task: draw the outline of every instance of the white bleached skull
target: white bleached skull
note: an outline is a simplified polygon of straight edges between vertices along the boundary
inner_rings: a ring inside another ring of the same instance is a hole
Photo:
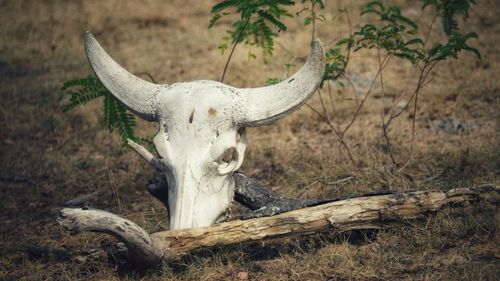
[[[116,63],[103,49],[92,35],[88,31],[85,35],[85,47],[88,59],[96,75],[110,92],[134,113],[145,120],[159,122],[159,130],[154,139],[156,150],[168,169],[165,173],[168,185],[168,201],[170,213],[170,229],[176,229],[209,226],[229,207],[234,195],[234,181],[232,175],[242,164],[246,145],[246,137],[245,128],[269,124],[287,115],[302,105],[312,96],[322,79],[325,66],[324,52],[319,41],[314,41],[307,61],[298,72],[286,80],[274,85],[257,88],[236,88],[214,81],[198,81],[161,85],[148,82],[133,75]]]

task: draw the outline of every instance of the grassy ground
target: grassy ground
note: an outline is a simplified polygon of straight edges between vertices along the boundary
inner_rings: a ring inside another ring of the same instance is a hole
[[[145,184],[154,172],[132,152],[120,146],[120,138],[103,131],[100,121],[101,100],[65,114],[60,109],[65,100],[58,89],[65,80],[85,76],[90,70],[83,51],[82,32],[91,30],[110,54],[131,72],[149,72],[162,83],[203,79],[219,80],[227,55],[221,56],[217,46],[227,28],[227,21],[208,31],[210,1],[129,1],[0,1],[0,129],[0,280],[154,280],[158,279],[187,280],[352,280],[400,279],[409,280],[497,280],[500,269],[499,211],[496,205],[450,209],[421,220],[390,226],[376,233],[354,233],[348,237],[321,234],[301,239],[289,239],[202,251],[177,262],[164,265],[162,270],[141,274],[128,271],[105,252],[116,242],[105,235],[85,234],[72,237],[54,221],[59,207],[68,199],[99,190],[103,194],[92,205],[126,216],[153,233],[166,227],[166,210],[145,191]],[[444,189],[487,183],[500,184],[499,114],[500,110],[500,39],[499,10],[494,0],[478,1],[464,29],[477,31],[480,38],[474,44],[482,51],[483,59],[477,62],[470,54],[440,65],[432,82],[422,91],[417,112],[413,160],[400,172],[393,168],[381,131],[381,104],[391,105],[402,91],[411,92],[415,84],[414,66],[396,61],[384,71],[384,97],[379,88],[370,97],[345,137],[354,158],[353,164],[325,123],[310,108],[304,107],[275,125],[250,130],[247,157],[241,171],[258,179],[283,195],[309,197],[353,196],[369,192]],[[302,28],[298,20],[289,19],[289,30],[278,39],[272,63],[246,59],[248,48],[238,48],[224,82],[239,87],[260,86],[270,77],[286,77],[285,63],[294,62],[300,65],[302,56],[307,53],[310,30]],[[389,127],[392,151],[398,163],[406,163],[410,155],[411,115],[407,111]],[[335,125],[344,128],[354,115],[356,101],[350,88],[340,91],[335,87],[332,93],[335,109],[327,107]],[[369,52],[354,54],[347,73],[361,86],[372,78],[376,70],[376,56]],[[346,19],[318,24],[318,34],[327,48],[349,31]],[[404,12],[419,20],[426,31],[433,17],[430,11],[423,12],[410,1],[399,1]],[[359,22],[357,1],[336,1],[328,6],[325,14],[329,20],[339,8],[347,6],[355,27]],[[448,119],[475,123],[476,128],[448,133],[436,128],[436,122]],[[140,121],[137,129],[139,136],[150,137],[155,133],[155,125]],[[315,108],[322,108],[317,93],[309,103]],[[352,175],[357,179],[334,184],[328,183]],[[438,22],[429,36],[439,38]],[[52,252],[47,256],[35,246],[50,248]],[[326,88],[322,94],[329,100]]]

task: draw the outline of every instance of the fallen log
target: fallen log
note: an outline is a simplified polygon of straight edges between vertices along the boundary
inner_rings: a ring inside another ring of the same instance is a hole
[[[105,211],[89,209],[62,209],[58,222],[74,234],[83,231],[103,232],[113,235],[126,244],[129,250],[129,258],[137,265],[144,267],[153,266],[163,259],[176,259],[193,250],[220,245],[228,245],[251,241],[280,237],[287,235],[300,235],[313,233],[327,229],[331,231],[340,232],[359,229],[373,229],[384,223],[419,218],[431,212],[435,212],[449,205],[460,205],[466,203],[476,203],[488,198],[498,203],[498,195],[500,188],[493,185],[483,185],[475,188],[459,188],[446,191],[420,191],[360,197],[337,201],[283,213],[273,216],[231,221],[208,227],[158,232],[150,235],[136,224]]]

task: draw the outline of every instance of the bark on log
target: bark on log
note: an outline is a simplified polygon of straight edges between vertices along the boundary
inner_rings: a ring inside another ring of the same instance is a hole
[[[460,188],[447,191],[421,191],[361,197],[338,201],[283,213],[276,216],[232,221],[223,223],[209,227],[160,232],[149,235],[138,226],[129,221],[104,211],[76,209],[63,209],[62,214],[64,218],[58,222],[75,232],[84,231],[104,232],[116,236],[125,243],[131,252],[136,264],[144,266],[151,266],[161,258],[174,259],[196,249],[218,245],[227,245],[250,241],[266,239],[290,235],[297,235],[314,233],[329,228],[336,232],[340,232],[357,229],[367,229],[386,222],[406,220],[420,217],[430,212],[435,212],[448,205],[454,205],[469,202],[476,203],[487,196],[497,203],[500,189],[492,185],[484,185],[476,188]],[[125,227],[126,221],[134,231],[127,232],[117,231],[116,226]]]
[[[142,228],[133,222],[129,220],[120,217],[114,214],[101,210],[85,208],[65,208],[60,211],[60,216],[57,221],[74,235],[85,231],[106,233],[112,235],[125,244],[127,251],[129,262],[138,267],[150,267],[160,262],[163,256],[163,251],[158,242],[153,241],[153,238]]]
[[[481,194],[493,190],[498,193],[499,189],[489,186],[475,189],[469,188],[452,189],[446,192],[438,191],[421,191],[347,199],[307,208],[292,211],[269,217],[232,221],[209,227],[181,230],[160,232],[152,234],[156,241],[160,241],[162,245],[178,256],[199,248],[217,245],[228,245],[248,241],[259,240],[289,235],[310,234],[330,226],[335,232],[342,232],[350,230],[371,228],[375,225],[390,221],[398,221],[417,218],[430,212],[435,212],[447,205],[452,204],[470,202],[479,202]]]

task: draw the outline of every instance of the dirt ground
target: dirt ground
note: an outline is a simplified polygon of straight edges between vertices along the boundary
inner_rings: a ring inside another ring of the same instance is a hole
[[[217,248],[194,253],[179,261],[166,263],[160,269],[145,273],[131,272],[113,252],[116,241],[106,235],[90,234],[71,236],[56,223],[57,212],[66,200],[97,191],[101,195],[91,202],[93,207],[108,210],[133,220],[150,232],[167,229],[166,211],[145,189],[147,180],[155,174],[134,152],[121,146],[120,138],[103,130],[100,118],[102,101],[96,101],[64,114],[61,109],[67,98],[59,90],[64,81],[85,76],[91,71],[83,51],[82,33],[90,30],[114,59],[130,71],[151,73],[158,82],[167,83],[205,79],[219,80],[228,54],[222,55],[217,48],[228,27],[228,19],[211,29],[207,28],[213,1],[82,1],[18,1],[0,1],[0,152],[0,280],[389,280],[498,280],[500,265],[499,213],[497,204],[484,204],[444,210],[420,220],[389,225],[382,230],[340,236],[328,233],[299,238]],[[381,130],[381,108],[400,102],[395,99],[402,93],[413,91],[416,82],[414,66],[395,60],[384,72],[384,96],[379,83],[344,138],[354,158],[354,164],[325,122],[309,107],[305,106],[274,125],[250,129],[246,158],[241,171],[260,180],[282,195],[307,198],[322,198],[360,195],[365,193],[469,187],[485,183],[500,184],[500,51],[500,10],[495,0],[480,0],[473,10],[463,29],[477,31],[480,38],[472,43],[482,52],[482,61],[467,53],[437,67],[432,82],[421,91],[417,110],[415,142],[410,163],[411,110],[406,112],[389,127],[390,146],[399,168],[394,168]],[[282,78],[287,75],[284,64],[291,62],[300,66],[308,49],[311,29],[302,27],[298,19],[286,19],[289,30],[277,38],[274,59],[264,65],[258,49],[238,46],[224,82],[239,87],[261,87],[268,78]],[[327,108],[335,126],[346,127],[354,115],[356,104],[377,70],[376,56],[371,52],[353,53],[347,72],[359,91],[332,85],[333,109],[328,101]],[[317,35],[328,49],[336,40],[347,35],[349,28],[345,17],[333,17],[339,8],[346,7],[350,12],[353,27],[359,26],[359,1],[330,1],[324,13],[328,21],[317,24]],[[421,8],[412,1],[398,1],[405,13],[428,29],[434,13]],[[150,139],[155,133],[156,125],[138,120],[137,135]],[[308,103],[315,109],[321,109],[320,95],[316,94]],[[430,38],[440,38],[440,26],[437,22],[429,33]],[[255,61],[246,59],[249,49],[259,56]],[[322,93],[327,101],[329,94],[326,86]]]

